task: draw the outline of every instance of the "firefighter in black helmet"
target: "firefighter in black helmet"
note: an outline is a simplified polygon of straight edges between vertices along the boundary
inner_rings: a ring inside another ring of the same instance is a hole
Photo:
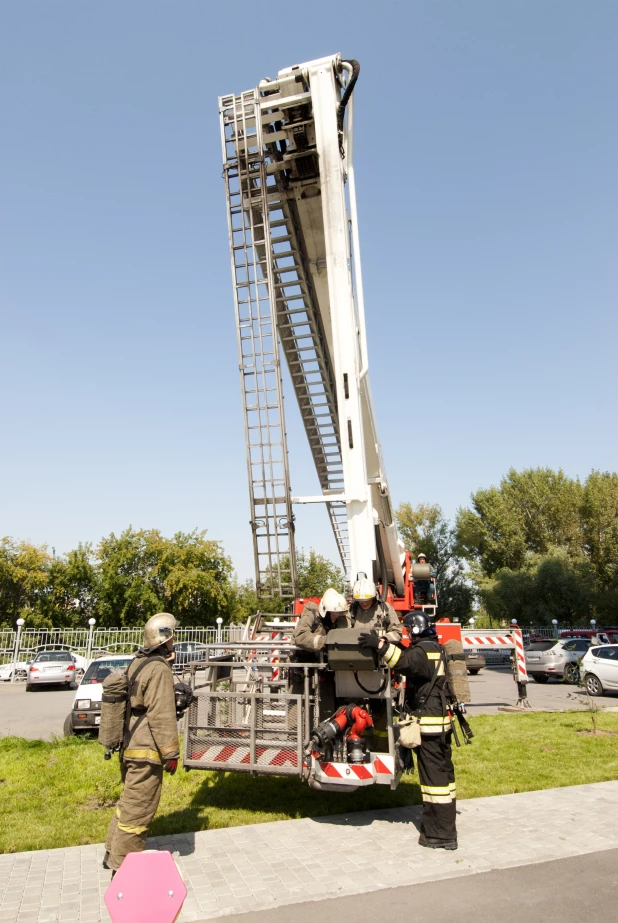
[[[374,634],[361,634],[360,640],[361,647],[376,650],[384,663],[396,672],[406,676],[406,710],[420,719],[421,745],[416,751],[423,806],[420,845],[432,848],[457,849],[456,814],[456,789],[454,769],[451,754],[451,725],[446,704],[445,685],[446,680],[445,659],[435,628],[423,613],[416,611],[404,617],[404,624],[413,643],[408,649],[403,649]]]

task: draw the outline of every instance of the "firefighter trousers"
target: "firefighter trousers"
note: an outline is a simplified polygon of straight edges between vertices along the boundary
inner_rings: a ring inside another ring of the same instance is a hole
[[[423,806],[421,831],[426,837],[437,840],[450,841],[457,841],[456,820],[456,789],[454,768],[451,756],[451,734],[449,731],[442,740],[442,734],[430,735],[423,735],[421,746],[415,750],[417,761]]]
[[[109,868],[117,870],[128,853],[143,851],[148,834],[148,830],[159,804],[162,787],[163,767],[144,762],[124,761],[122,767],[124,787],[109,826],[105,845],[106,851],[105,861]]]

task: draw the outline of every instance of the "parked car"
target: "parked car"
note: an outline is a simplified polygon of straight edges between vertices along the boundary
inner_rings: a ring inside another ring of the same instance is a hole
[[[525,659],[527,671],[534,681],[545,684],[551,677],[557,677],[569,683],[575,684],[579,682],[580,672],[579,662],[592,643],[589,638],[572,638],[570,639],[549,639],[544,641],[532,642],[525,651]]]
[[[81,683],[76,692],[72,710],[65,720],[64,727],[64,736],[70,736],[77,732],[95,730],[100,723],[101,715],[102,683],[107,676],[113,673],[125,671],[134,655],[107,655],[94,660],[87,669]]]
[[[605,690],[618,690],[618,643],[599,646],[591,646],[582,659],[581,667],[587,691],[590,695],[597,696],[603,695]]]
[[[0,665],[0,681],[11,681],[14,667],[15,666],[15,677],[16,681],[22,681],[26,680],[29,666],[29,663],[24,661],[19,661],[14,665],[12,662],[6,664]]]
[[[76,666],[74,658],[68,650],[41,650],[35,656],[33,661],[29,664],[26,682],[26,691],[31,691],[43,685],[58,684],[70,687],[75,683],[76,671]]]
[[[601,644],[605,644],[618,643],[618,629],[614,627],[601,627],[597,626],[594,630],[590,629],[573,629],[563,630],[560,634],[560,638],[586,638],[590,639],[592,643]]]
[[[69,652],[75,665],[75,682],[80,683],[88,663],[87,659],[80,655],[72,651],[70,646],[62,643],[50,643],[45,645],[37,647],[35,651],[35,656],[44,651],[62,651]]]
[[[173,662],[173,672],[182,672],[188,669],[191,663],[196,662],[201,662],[206,660],[206,645],[202,643],[194,641],[183,641],[174,645],[175,658]]]
[[[481,669],[483,669],[486,665],[485,657],[479,652],[474,650],[469,651],[465,651],[466,667],[468,672],[472,675],[477,675]]]

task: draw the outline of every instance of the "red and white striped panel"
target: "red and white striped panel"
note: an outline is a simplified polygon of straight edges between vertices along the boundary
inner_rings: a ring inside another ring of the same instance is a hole
[[[395,758],[385,753],[370,753],[371,764],[376,775],[376,784],[390,785],[395,776]]]
[[[485,646],[504,650],[513,649],[515,653],[515,659],[517,667],[517,678],[519,682],[528,682],[522,634],[520,628],[502,632],[495,631],[487,632],[477,632],[463,635],[462,642],[464,649],[477,648]]]
[[[312,758],[312,776],[321,783],[328,784],[348,785],[354,787],[372,785],[376,783],[375,773],[371,764],[357,764],[328,762],[318,761]]]
[[[312,757],[312,776],[321,783],[333,783],[354,787],[378,784],[390,785],[395,776],[394,767],[394,758],[388,754],[378,753],[370,753],[370,762],[360,764],[318,761]]]
[[[273,631],[268,634],[261,634],[254,639],[258,642],[270,642],[274,641],[279,642],[287,642],[290,640],[290,636],[284,635],[282,631]],[[270,663],[280,663],[280,651],[275,649],[270,651]],[[274,681],[279,678],[279,668],[275,667],[272,671],[271,677]]]
[[[515,651],[517,671],[517,678],[519,682],[527,683],[528,680],[523,641],[521,630],[513,630],[513,635],[515,642]]]
[[[246,745],[210,745],[206,747],[195,744],[190,753],[190,759],[197,760],[213,768],[232,770],[237,767],[249,764],[250,760],[250,748]],[[260,766],[279,767],[291,767],[298,768],[298,754],[296,750],[291,748],[277,748],[256,746],[256,764]]]
[[[514,648],[515,645],[512,637],[492,635],[487,635],[479,633],[472,635],[463,635],[462,640],[463,648],[474,648],[484,646],[490,646],[501,647],[505,649]]]

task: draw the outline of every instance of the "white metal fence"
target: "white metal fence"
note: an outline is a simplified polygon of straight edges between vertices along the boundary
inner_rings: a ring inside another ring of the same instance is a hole
[[[32,659],[36,651],[44,647],[63,646],[68,647],[73,652],[89,660],[103,653],[126,653],[135,651],[142,644],[143,628],[109,629],[95,629],[42,629],[0,630],[0,664],[26,662]],[[232,625],[223,627],[206,627],[180,628],[176,631],[175,638],[177,642],[190,641],[205,643],[223,643],[243,640],[244,625]]]

